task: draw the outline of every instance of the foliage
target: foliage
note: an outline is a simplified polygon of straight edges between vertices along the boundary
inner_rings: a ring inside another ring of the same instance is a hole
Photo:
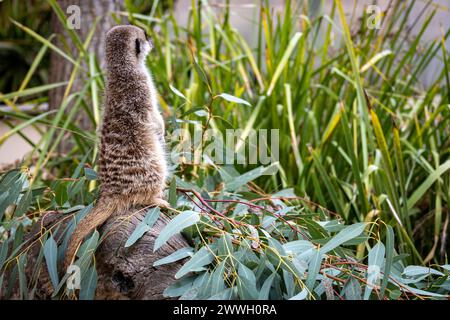
[[[22,30],[16,27],[9,18],[12,18],[21,22],[34,30],[38,30],[47,37],[49,35],[50,19],[51,10],[49,5],[44,2],[32,0],[28,1],[12,0],[0,2],[0,74],[2,74],[0,81],[0,92],[9,92],[25,88],[28,84],[32,87],[45,83],[47,80],[48,57],[46,56],[37,64],[33,64],[37,54],[44,56],[47,51],[45,47],[40,48],[32,37],[28,35]],[[31,66],[36,72],[29,73]],[[32,76],[28,79],[28,73]]]
[[[169,192],[173,215],[195,217],[193,225],[167,226],[165,239],[182,228],[192,243],[192,249],[177,253],[166,261],[189,257],[176,285],[166,290],[166,295],[187,298],[236,298],[307,299],[332,298],[355,299],[438,298],[449,293],[447,256],[448,252],[448,207],[450,200],[450,139],[450,91],[448,51],[444,44],[450,33],[446,30],[441,39],[425,44],[420,41],[434,14],[424,17],[417,38],[408,37],[406,22],[415,2],[394,1],[391,13],[382,18],[383,30],[370,29],[363,23],[359,28],[350,30],[339,1],[335,2],[330,15],[309,13],[307,5],[288,0],[285,12],[273,15],[267,1],[256,17],[257,44],[254,49],[230,23],[228,6],[222,15],[215,13],[206,1],[192,2],[187,28],[178,25],[172,10],[165,11],[156,0],[148,11],[140,12],[128,5],[125,13],[114,13],[118,23],[128,21],[145,29],[156,45],[148,63],[154,75],[169,133],[181,127],[190,131],[212,129],[219,134],[230,128],[244,129],[240,138],[244,140],[249,129],[279,129],[280,151],[276,175],[260,175],[262,169],[254,165],[229,166],[176,164]],[[0,214],[4,240],[0,260],[3,269],[8,264],[19,281],[23,298],[32,296],[34,279],[24,279],[23,269],[26,261],[22,236],[31,224],[49,210],[60,210],[81,219],[95,198],[96,187],[95,162],[98,153],[95,132],[82,131],[72,120],[77,113],[85,112],[95,128],[99,121],[101,93],[104,87],[104,78],[93,55],[80,53],[78,57],[59,50],[74,65],[73,76],[67,82],[20,89],[0,96],[4,103],[15,107],[15,99],[46,92],[57,85],[71,88],[77,75],[83,73],[88,79],[82,91],[68,94],[59,110],[35,117],[19,112],[2,111],[3,115],[21,122],[0,138],[0,144],[17,132],[26,139],[25,126],[46,127],[42,137],[22,164],[24,169],[4,175],[1,185]],[[79,295],[91,298],[96,278],[95,268],[90,264],[93,251],[101,238],[95,233],[80,250],[87,290]],[[49,231],[40,239],[49,273],[54,274],[54,258],[62,258],[65,242],[54,244]],[[442,62],[433,83],[425,90],[417,79],[433,56]],[[62,139],[71,139],[75,146],[64,157],[54,154]],[[54,51],[48,40],[20,24],[16,27]],[[127,245],[131,245],[151,226],[143,224]],[[55,288],[62,288],[63,280],[54,275],[51,280]],[[342,34],[342,44],[333,44],[333,34]],[[13,245],[13,254],[6,255],[6,245]],[[88,69],[75,67],[84,60]],[[67,30],[75,40],[78,34]]]
[[[170,210],[175,214],[155,241],[155,251],[172,236],[181,230],[193,247],[181,249],[154,263],[154,267],[188,258],[176,275],[177,281],[163,292],[165,296],[186,299],[375,299],[447,298],[450,288],[449,265],[428,267],[418,266],[405,266],[405,257],[396,251],[393,228],[380,220],[370,223],[343,224],[339,216],[324,209],[314,210],[315,204],[293,194],[293,189],[286,189],[272,195],[261,194],[246,186],[240,187],[235,193],[213,197],[215,192],[205,185],[182,182],[186,188],[171,188],[170,198],[177,200]],[[89,182],[88,173],[83,176],[74,175],[73,181],[55,188],[56,193],[49,195],[47,190],[30,188],[27,174],[18,170],[7,172],[1,180],[2,194],[6,194],[0,203],[2,208],[9,207],[2,232],[10,235],[3,242],[0,255],[1,279],[8,277],[8,284],[14,284],[17,276],[19,280],[19,296],[31,300],[35,294],[39,269],[43,266],[47,267],[55,298],[71,297],[74,292],[63,290],[67,277],[58,278],[57,262],[62,256],[75,223],[88,213],[92,205],[80,206],[79,194],[92,197],[87,188],[75,190],[77,184],[86,186]],[[93,299],[97,277],[92,255],[103,239],[97,231],[81,247],[75,264],[81,268],[82,282],[79,299]],[[37,239],[23,240],[24,231],[32,223],[24,209],[38,207],[41,202],[49,202],[50,207],[61,210],[64,218],[50,228],[41,230]],[[157,207],[148,210],[146,217],[131,235],[125,246],[132,246],[158,219],[160,211]],[[32,245],[37,243],[40,248],[39,261],[33,267],[34,278],[27,279],[25,271]],[[362,244],[368,247],[367,265],[355,257],[355,247]],[[241,179],[237,171],[229,171],[225,183]],[[10,296],[13,285],[8,285],[5,297]],[[65,229],[57,243],[55,239],[61,228]],[[69,224],[64,227],[61,222],[73,216]],[[222,180],[220,170],[213,179]],[[386,236],[386,246],[380,239]]]

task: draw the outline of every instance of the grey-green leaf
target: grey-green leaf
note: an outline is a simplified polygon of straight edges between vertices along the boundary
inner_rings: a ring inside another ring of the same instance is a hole
[[[269,277],[266,278],[262,286],[258,296],[258,300],[268,300],[269,298],[270,290],[274,279],[277,274],[276,273],[272,273]]]
[[[306,288],[304,288],[301,292],[290,298],[289,300],[303,300],[307,298],[308,294],[308,289]]]
[[[153,266],[158,266],[174,262],[193,255],[193,249],[190,247],[186,247],[178,250],[168,256],[158,260],[154,262]]]
[[[214,260],[214,256],[207,247],[202,247],[198,252],[194,254],[190,260],[181,267],[179,271],[176,273],[175,278],[179,279],[180,278],[186,274],[199,268],[209,264]]]
[[[368,254],[367,283],[364,294],[364,300],[368,300],[371,292],[374,287],[378,281],[381,275],[381,270],[384,263],[385,249],[384,245],[379,241],[375,246],[371,248]]]
[[[366,223],[357,223],[347,227],[341,231],[327,242],[320,250],[322,254],[325,254],[330,251],[336,248],[342,244],[350,240],[359,236],[364,231]]]
[[[173,92],[178,96],[185,100],[187,100],[187,98],[177,89],[171,85],[169,83],[169,87],[171,90]]]
[[[93,300],[95,296],[95,292],[96,290],[98,277],[97,272],[95,266],[91,266],[88,271],[84,276],[81,282],[80,286],[80,290],[79,299],[82,300]]]
[[[382,282],[380,292],[381,299],[383,299],[385,290],[388,283],[391,267],[393,263],[394,253],[394,241],[395,237],[393,228],[389,225],[387,225],[386,240],[386,257],[385,268]]]
[[[283,247],[288,254],[290,253],[295,255],[300,254],[308,250],[309,249],[314,248],[314,246],[310,241],[304,240],[296,240],[294,241],[288,242],[284,244],[283,243]]]
[[[251,106],[251,104],[245,100],[242,99],[226,93],[222,93],[218,95],[218,96],[230,102],[247,105],[247,106]]]
[[[350,278],[343,288],[344,295],[347,301],[348,300],[361,300],[362,296],[362,293],[361,286],[358,281],[354,277],[350,277]]]
[[[56,289],[58,285],[59,282],[57,268],[57,245],[53,237],[51,236],[50,236],[45,243],[44,248],[44,254],[46,261],[47,267],[52,284],[54,289]]]
[[[225,183],[225,189],[231,191],[235,191],[239,188],[248,183],[261,176],[273,168],[275,164],[273,164],[266,167],[262,166],[259,167],[249,171],[239,176],[231,178],[231,181]]]
[[[155,207],[151,209],[150,209],[146,215],[146,216],[142,222],[140,222],[136,228],[127,240],[125,244],[125,247],[129,247],[132,245],[144,235],[147,231],[151,230],[151,229],[154,224],[158,219],[160,214],[160,211],[159,207]]]
[[[167,242],[172,236],[186,228],[197,223],[200,219],[200,216],[198,212],[188,210],[183,212],[178,215],[168,223],[166,227],[162,230],[158,237],[155,241],[154,247],[154,251],[158,250],[161,246]]]
[[[313,249],[313,254],[308,267],[308,274],[307,278],[306,283],[307,288],[311,291],[313,291],[317,275],[320,271],[321,263],[323,255],[321,252],[321,250],[317,250]]]

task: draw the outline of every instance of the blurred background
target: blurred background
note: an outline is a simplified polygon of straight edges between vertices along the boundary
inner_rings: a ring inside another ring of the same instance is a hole
[[[50,4],[44,0],[7,0],[0,2],[0,77],[0,92],[4,93],[18,90],[34,59],[42,46],[32,37],[12,23],[11,18],[29,27],[45,38],[62,31],[59,21],[55,18]],[[258,19],[262,4],[267,5],[274,18],[283,14],[286,4],[285,0],[258,1],[254,0],[208,1],[211,10],[218,16],[223,16],[226,7],[229,7],[229,24],[243,35],[253,49],[258,45]],[[423,47],[441,37],[450,26],[449,12],[450,0],[420,1],[405,0],[404,8],[408,8],[414,2],[406,20],[405,36],[416,37],[421,30],[422,24],[432,12],[433,18],[421,36],[419,46]],[[124,11],[131,8],[134,13],[148,14],[152,8],[151,1],[120,1],[88,0],[82,1],[66,0],[59,2],[63,9],[71,5],[79,5],[82,11],[82,23],[80,31],[82,37],[90,31],[88,27],[96,16],[108,13]],[[378,5],[383,12],[394,5],[394,1],[387,0],[375,1],[365,0],[361,1],[345,0],[342,3],[351,28],[356,31],[360,26],[362,17],[368,5]],[[10,164],[21,160],[27,152],[32,151],[32,146],[17,133],[0,145],[0,165]],[[30,86],[46,83],[50,80],[64,79],[66,70],[62,70],[57,66],[51,70],[51,55],[55,60],[59,57],[46,51],[29,82]],[[155,1],[168,8],[170,3],[173,3],[174,9],[173,15],[180,27],[186,27],[192,7],[192,0],[175,0],[173,1]],[[300,5],[307,6],[311,17],[318,17],[324,14],[329,15],[333,5],[333,0],[312,0],[306,1],[294,0],[290,5],[294,7]],[[441,62],[439,58],[434,57],[419,76],[421,85],[427,88],[437,77],[436,69]],[[111,21],[103,21],[103,25],[94,36],[92,47],[100,56],[102,49],[102,35],[111,25]],[[48,102],[42,102],[37,109],[34,105],[19,105],[20,109],[29,112],[48,110]],[[32,127],[25,128],[26,136],[35,143],[42,137],[40,131]],[[342,39],[340,32],[333,32],[333,42],[330,49],[334,46],[340,47]],[[8,131],[10,127],[0,120],[0,136]],[[403,42],[401,50],[407,50],[410,42]],[[0,107],[4,110],[12,110],[3,103]],[[447,48],[450,44],[450,38],[445,40]],[[204,36],[207,38],[208,30],[204,30]],[[334,17],[334,21],[338,23],[338,17]],[[60,90],[53,94],[62,94]],[[317,59],[316,64],[321,62]]]

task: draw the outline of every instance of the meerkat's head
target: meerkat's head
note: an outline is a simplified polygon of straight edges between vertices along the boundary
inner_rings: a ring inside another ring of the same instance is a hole
[[[148,53],[152,50],[153,44],[144,30],[138,27],[130,25],[120,25],[109,30],[106,35],[106,56],[107,64],[111,66],[111,65],[135,63],[140,63],[144,61]]]

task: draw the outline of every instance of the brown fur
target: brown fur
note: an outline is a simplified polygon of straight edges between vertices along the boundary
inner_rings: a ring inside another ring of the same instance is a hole
[[[138,205],[151,205],[168,206],[167,202],[163,198],[167,168],[164,147],[164,123],[157,106],[156,93],[152,80],[145,66],[145,58],[151,48],[151,44],[147,40],[144,31],[134,26],[118,26],[111,29],[106,35],[107,85],[100,145],[99,152],[99,163],[100,195],[95,207],[76,227],[69,242],[65,257],[64,270],[73,262],[77,250],[84,238],[95,228],[102,224],[112,213]]]

